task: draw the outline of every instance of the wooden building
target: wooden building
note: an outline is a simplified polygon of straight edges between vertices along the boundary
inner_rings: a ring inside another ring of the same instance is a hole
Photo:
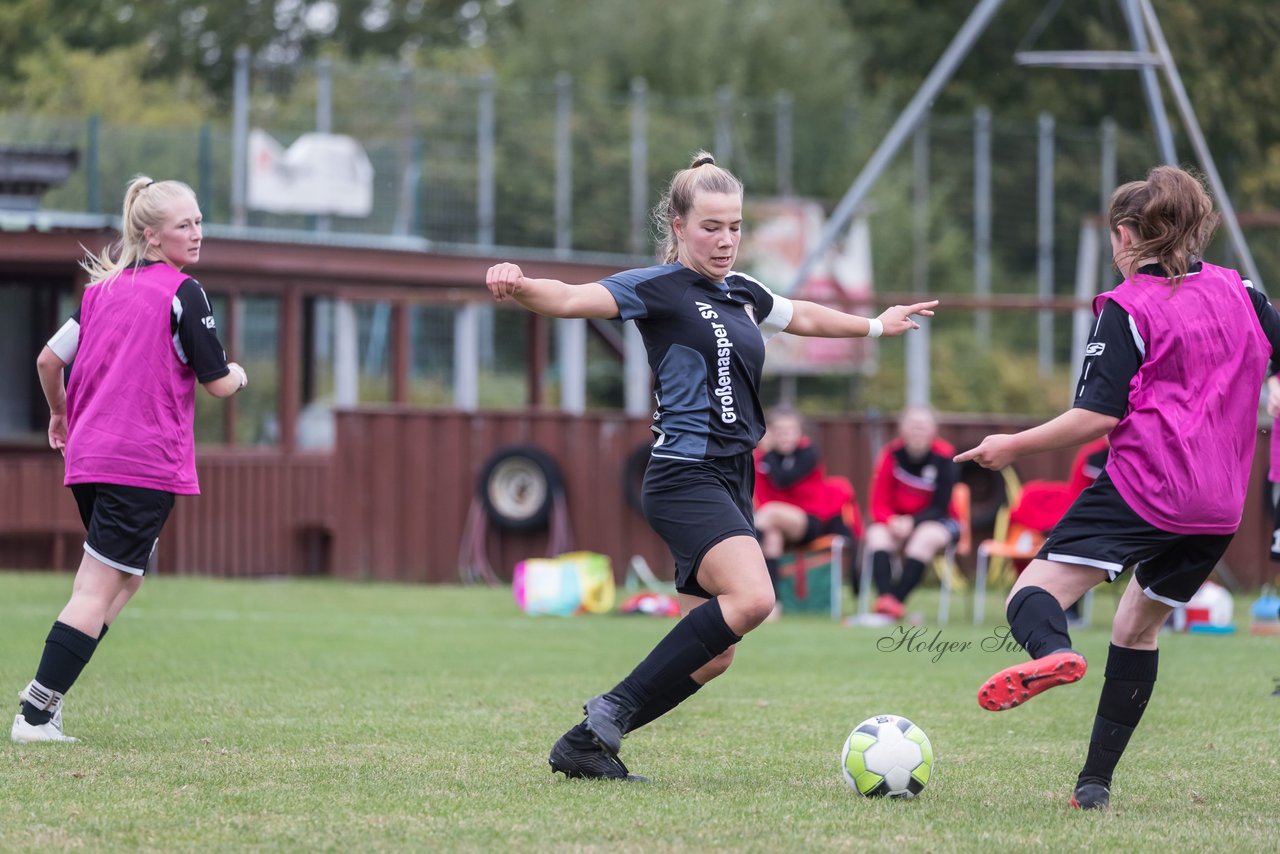
[[[198,460],[203,496],[180,500],[160,546],[160,571],[233,577],[318,574],[349,578],[457,582],[464,535],[486,461],[505,446],[534,446],[546,452],[561,469],[573,546],[609,554],[619,574],[632,555],[641,555],[661,574],[670,574],[670,558],[633,503],[637,475],[632,456],[649,441],[648,418],[618,408],[569,413],[546,406],[542,383],[551,328],[544,319],[522,314],[527,366],[522,392],[499,407],[414,404],[415,312],[427,308],[489,304],[482,278],[493,257],[404,245],[348,246],[254,239],[218,232],[208,234],[196,275],[214,300],[222,338],[234,358],[250,321],[259,329],[259,375],[250,365],[252,398],[201,402]],[[26,219],[0,218],[0,341],[6,367],[0,387],[0,567],[69,569],[78,562],[83,533],[69,492],[62,487],[62,460],[43,440],[48,414],[35,377],[34,360],[42,345],[75,306],[84,282],[76,261],[115,237],[106,218],[50,218],[37,214]],[[315,343],[327,335],[315,306],[322,301],[378,306],[385,314],[385,380],[374,399],[333,407],[329,436],[319,443],[308,437],[308,412],[333,381]],[[864,501],[874,450],[892,434],[892,426],[859,416],[818,420],[816,430],[831,472],[849,476]],[[1270,532],[1261,507],[1268,449],[1262,437],[1244,523],[1225,563],[1241,586],[1254,588],[1270,574],[1266,551]],[[499,577],[507,579],[516,560],[546,554],[548,531],[513,532],[490,525],[480,544]],[[532,254],[519,260],[535,273],[575,281],[594,281],[624,265],[613,258],[587,262]],[[962,447],[990,432],[1026,426],[1019,418],[942,417],[944,434]],[[979,537],[1001,495],[989,472],[966,468],[978,502]],[[1022,478],[1065,478],[1070,451],[1025,460],[1017,466]],[[601,329],[602,352],[621,358],[617,342]]]

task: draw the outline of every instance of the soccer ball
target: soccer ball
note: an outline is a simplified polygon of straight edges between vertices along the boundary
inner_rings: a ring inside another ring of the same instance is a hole
[[[848,735],[842,751],[842,770],[846,782],[862,795],[869,797],[911,798],[920,792],[928,782],[933,762],[932,746],[926,734],[908,719],[894,715],[878,715],[862,722]]]

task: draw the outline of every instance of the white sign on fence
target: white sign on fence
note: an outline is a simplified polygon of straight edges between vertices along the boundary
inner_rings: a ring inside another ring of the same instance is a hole
[[[304,134],[286,149],[262,129],[252,129],[249,134],[248,157],[249,162],[247,195],[249,208],[273,213],[330,214],[354,217],[367,217],[372,210],[373,192],[373,167],[359,142],[349,136],[317,133]]]

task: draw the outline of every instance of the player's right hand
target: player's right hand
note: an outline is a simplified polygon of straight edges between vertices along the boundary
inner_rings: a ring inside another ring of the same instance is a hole
[[[65,450],[68,426],[67,416],[64,414],[51,414],[48,431],[48,438],[50,447],[60,451],[65,455]]]
[[[495,300],[500,302],[518,293],[524,280],[523,272],[518,265],[508,262],[504,262],[490,267],[486,276],[486,284]]]

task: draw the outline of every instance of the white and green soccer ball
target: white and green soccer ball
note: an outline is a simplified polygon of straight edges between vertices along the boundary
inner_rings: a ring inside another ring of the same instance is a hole
[[[933,764],[932,745],[923,730],[906,718],[894,715],[878,715],[862,722],[850,733],[843,747],[841,762],[844,779],[855,790],[867,797],[911,798],[918,794],[928,782]]]

